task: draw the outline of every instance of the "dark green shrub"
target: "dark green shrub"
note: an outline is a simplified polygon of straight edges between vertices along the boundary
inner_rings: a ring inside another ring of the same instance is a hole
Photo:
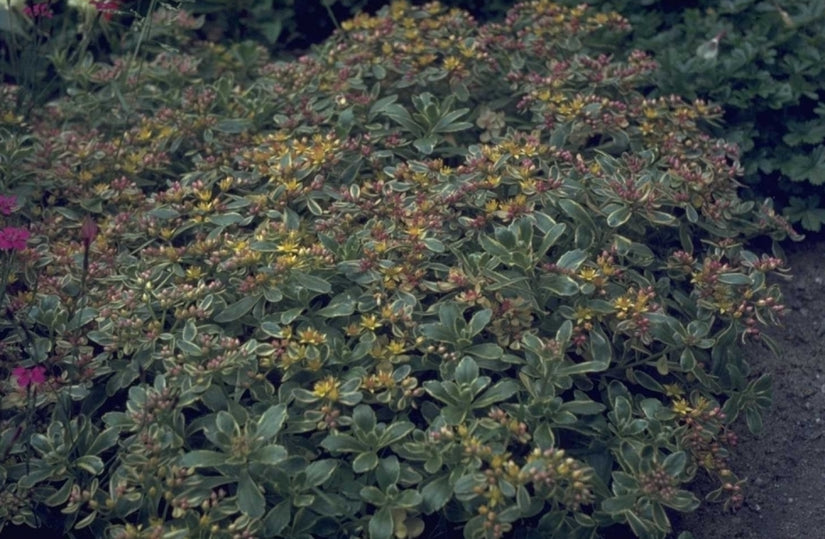
[[[716,133],[741,146],[744,178],[758,197],[770,196],[788,219],[810,231],[819,231],[825,220],[825,193],[821,187],[825,179],[825,107],[821,104],[825,94],[825,3],[815,0],[793,0],[778,2],[759,0],[742,0],[678,2],[648,0],[640,2],[620,0],[591,2],[600,9],[618,11],[629,18],[635,30],[624,45],[653,52],[660,67],[655,77],[654,95],[678,94],[689,99],[704,98],[724,108],[723,122]],[[712,39],[721,35],[715,47]]]
[[[4,248],[3,358],[0,521],[38,526],[59,510],[66,528],[88,528],[98,537],[416,537],[463,530],[465,537],[499,537],[516,526],[542,537],[594,537],[623,525],[643,537],[663,537],[671,529],[666,510],[692,511],[700,502],[688,489],[700,472],[719,484],[710,497],[733,507],[742,502],[741,483],[726,462],[737,416],[756,432],[771,395],[768,379],[750,377],[739,341],[755,338],[782,313],[778,289],[766,279],[782,269],[781,259],[751,251],[745,242],[756,235],[782,240],[790,229],[770,208],[738,199],[736,149],[702,131],[720,112],[701,101],[644,98],[637,89],[650,84],[653,61],[639,51],[611,58],[603,54],[628,26],[621,17],[536,1],[514,7],[505,22],[478,27],[462,11],[394,3],[375,17],[359,15],[316,51],[293,62],[268,62],[262,48],[191,43],[159,54],[127,72],[128,88],[77,84],[71,96],[21,120],[9,107],[18,88],[2,87],[3,162],[14,160],[16,173],[3,180],[2,193],[16,195],[2,225],[31,231],[28,248]],[[238,77],[233,70],[241,50],[252,60]]]

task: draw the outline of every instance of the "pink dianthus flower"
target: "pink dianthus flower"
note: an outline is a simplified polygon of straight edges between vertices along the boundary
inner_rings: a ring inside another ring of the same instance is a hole
[[[12,374],[16,378],[18,386],[21,388],[25,388],[31,385],[38,387],[44,383],[46,379],[46,371],[45,367],[39,365],[31,368],[19,367],[14,368]]]
[[[22,250],[26,248],[26,243],[31,233],[27,229],[18,227],[5,227],[0,232],[0,250]]]

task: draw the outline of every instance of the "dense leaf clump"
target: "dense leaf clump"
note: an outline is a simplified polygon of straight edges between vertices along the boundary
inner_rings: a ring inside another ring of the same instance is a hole
[[[621,17],[536,0],[514,6],[504,21],[480,26],[463,11],[395,3],[373,16],[357,16],[315,51],[292,62],[270,62],[264,49],[247,43],[226,47],[188,40],[186,13],[162,12],[156,19],[172,44],[134,64],[94,64],[72,74],[73,94],[23,118],[0,109],[9,172],[2,187],[18,200],[7,216],[32,232],[25,249],[10,251],[1,336],[5,369],[44,367],[44,380],[9,376],[3,384],[2,521],[43,527],[46,517],[108,537],[430,537],[462,529],[465,537],[500,537],[516,527],[547,537],[595,537],[624,525],[641,537],[663,537],[671,528],[666,510],[692,511],[700,502],[689,486],[702,473],[719,484],[712,497],[734,507],[742,502],[741,484],[726,463],[737,416],[757,431],[770,395],[768,379],[751,377],[739,347],[782,313],[778,290],[768,277],[783,270],[781,259],[751,251],[746,241],[759,235],[781,240],[792,231],[770,208],[737,198],[737,149],[704,131],[721,113],[704,102],[642,96],[656,66],[645,53],[606,54],[628,23]],[[16,89],[6,86],[2,103],[12,103]]]

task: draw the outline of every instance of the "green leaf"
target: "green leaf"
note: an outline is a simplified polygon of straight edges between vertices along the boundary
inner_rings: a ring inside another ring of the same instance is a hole
[[[247,461],[271,466],[276,465],[286,459],[288,455],[287,450],[281,446],[272,444],[254,450],[250,453]]]
[[[264,527],[263,532],[263,536],[268,537],[273,537],[281,535],[282,530],[289,524],[291,517],[291,513],[292,505],[290,500],[284,500],[278,504],[267,513],[262,522]]]
[[[281,429],[286,418],[287,408],[285,404],[278,404],[267,409],[257,421],[256,435],[263,438],[264,440],[268,440],[275,436]]]
[[[814,185],[822,185],[825,181],[825,146],[819,145],[812,152],[797,153],[793,154],[780,168],[783,174],[787,176],[793,181],[808,181]]]
[[[355,473],[365,473],[377,467],[379,462],[377,454],[373,452],[365,452],[358,455],[353,461],[352,468]]]
[[[463,349],[463,353],[475,356],[481,359],[490,360],[495,360],[499,359],[503,356],[504,350],[499,345],[492,343],[480,343],[482,344],[473,345]]]
[[[610,213],[607,217],[606,222],[608,226],[612,228],[616,228],[624,224],[629,220],[632,215],[630,208],[623,206],[615,210]]]
[[[389,506],[383,506],[369,521],[368,529],[370,539],[391,539],[393,534],[394,528],[393,518]]]
[[[411,422],[407,421],[398,421],[391,424],[386,428],[379,438],[378,443],[380,447],[386,447],[402,439],[415,429],[415,425]]]
[[[487,236],[482,234],[478,239],[479,244],[486,252],[495,257],[504,263],[512,260],[512,252],[500,242]]]
[[[229,213],[210,215],[207,219],[208,221],[214,224],[221,226],[228,226],[244,221],[244,217],[240,214],[236,212],[227,212]]]
[[[249,474],[246,470],[242,470],[239,475],[237,494],[237,499],[238,507],[242,513],[253,519],[261,518],[264,515],[266,506],[264,497],[258,485],[254,482]]]
[[[3,4],[0,4],[0,28],[4,33],[7,32],[16,34],[24,38],[27,36],[27,32],[23,29],[16,19],[12,16],[10,11],[6,7],[5,1]]]
[[[214,317],[215,322],[222,323],[238,320],[250,311],[260,298],[260,295],[254,295],[245,297],[232,304],[229,305]]]
[[[74,461],[74,465],[83,470],[93,475],[98,475],[102,473],[104,469],[104,464],[102,459],[95,455],[84,455]]]
[[[506,379],[497,383],[488,389],[472,402],[472,408],[485,408],[495,403],[503,401],[509,398],[517,393],[520,386],[514,380]]]
[[[203,352],[201,347],[192,342],[185,340],[177,340],[176,342],[177,348],[187,356],[195,358],[203,356]]]
[[[368,117],[371,121],[376,115],[386,112],[387,108],[398,100],[398,95],[390,95],[377,100],[373,103],[368,113]]]
[[[570,401],[565,401],[562,406],[562,409],[578,415],[592,415],[601,413],[606,408],[604,404],[585,398],[580,398]]]
[[[109,427],[99,433],[86,452],[91,455],[98,455],[104,451],[115,445],[119,437],[121,431],[121,427]]]
[[[433,380],[428,380],[423,383],[422,386],[427,393],[445,404],[457,406],[461,404],[458,400],[451,395],[445,388],[445,385],[449,384],[449,382],[440,382]]]
[[[221,132],[233,134],[241,133],[250,129],[254,126],[252,120],[241,118],[235,118],[231,119],[227,118],[216,121],[214,129]]]
[[[754,408],[746,408],[745,411],[745,417],[748,428],[751,433],[757,435],[761,434],[763,431],[763,422],[761,414],[759,410]]]
[[[471,338],[479,334],[486,326],[490,321],[492,317],[492,309],[483,309],[474,313],[465,331],[465,337]]]
[[[302,287],[315,292],[324,293],[329,293],[331,290],[331,284],[327,281],[319,277],[301,272],[292,272],[291,277]]]
[[[187,320],[184,326],[182,333],[182,339],[185,341],[193,342],[197,335],[198,331],[196,326],[193,320]]]
[[[352,418],[354,427],[363,433],[368,433],[374,430],[376,423],[375,413],[369,405],[364,404],[356,406],[353,411]]]
[[[550,249],[555,244],[565,231],[567,227],[567,225],[563,223],[555,223],[544,235],[537,251],[538,256],[544,256]]]
[[[597,370],[606,370],[609,366],[613,358],[613,349],[610,343],[600,327],[596,326],[591,331],[589,337],[589,349],[592,360],[596,363],[604,366]]]
[[[379,488],[370,485],[362,488],[359,492],[361,499],[368,503],[378,507],[384,506],[386,504],[387,498],[385,494]]]
[[[59,489],[44,500],[45,504],[51,507],[62,505],[66,503],[71,493],[72,488],[74,485],[74,479],[67,479]]]
[[[349,435],[343,434],[330,434],[320,443],[321,447],[333,452],[349,453],[366,451],[370,448],[365,443]]]
[[[333,298],[327,306],[316,311],[316,314],[326,318],[331,318],[349,316],[355,311],[356,301],[348,294],[342,294]]]
[[[456,382],[460,385],[469,385],[477,379],[479,375],[479,371],[478,366],[472,358],[464,356],[456,368],[455,377]]]
[[[719,275],[718,276],[718,281],[724,284],[735,285],[752,285],[752,280],[748,275],[741,273],[724,273]]]
[[[667,456],[662,465],[666,473],[674,478],[678,478],[684,470],[687,460],[687,454],[683,451],[677,451]]]
[[[576,281],[567,275],[553,274],[545,275],[540,279],[540,287],[542,290],[546,290],[558,296],[571,296],[577,294],[579,291],[579,287]]]
[[[448,405],[441,409],[441,416],[448,425],[459,425],[464,421],[467,415],[467,410],[463,407]]]
[[[637,493],[632,493],[608,498],[602,501],[602,510],[609,514],[614,515],[631,510],[634,506],[637,499]]]
[[[666,393],[665,388],[655,379],[651,376],[644,372],[640,370],[632,370],[632,376],[637,380],[638,384],[647,389],[661,393]]]
[[[569,199],[560,199],[558,204],[562,211],[570,217],[572,221],[591,230],[596,230],[597,228],[594,223],[590,214],[587,210],[576,201]]]
[[[225,464],[228,456],[219,452],[207,450],[195,450],[183,455],[180,460],[180,466],[185,467],[191,467],[195,468],[202,467],[217,467]]]
[[[428,483],[422,488],[421,492],[423,499],[423,511],[427,514],[437,511],[443,508],[451,498],[453,491],[449,481],[449,475],[443,475]]]
[[[556,264],[560,268],[571,271],[576,271],[587,258],[587,252],[581,249],[574,249],[563,254],[558,260]]]
[[[697,509],[701,502],[694,494],[685,490],[679,489],[666,501],[661,502],[665,505],[681,512],[691,512]]]
[[[393,102],[383,106],[381,112],[388,117],[403,127],[407,131],[417,136],[422,133],[420,126],[415,122],[407,110],[401,105]]]
[[[404,490],[395,500],[395,506],[407,509],[411,509],[419,507],[421,504],[423,499],[420,493],[414,489]]]
[[[423,238],[421,241],[429,251],[437,253],[442,253],[446,251],[445,245],[439,240],[435,238]]]
[[[336,469],[339,463],[334,459],[325,459],[316,461],[310,463],[304,470],[306,478],[305,481],[307,486],[315,487],[319,486],[328,480]]]
[[[400,467],[398,458],[391,454],[389,457],[383,458],[379,461],[379,465],[376,471],[376,479],[380,488],[386,490],[390,485],[394,485],[398,482],[400,475]]]
[[[221,410],[216,414],[215,421],[215,425],[218,431],[230,437],[235,435],[240,429],[240,428],[234,417],[228,411]]]

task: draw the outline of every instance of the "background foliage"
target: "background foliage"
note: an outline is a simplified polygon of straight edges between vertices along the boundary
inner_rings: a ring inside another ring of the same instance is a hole
[[[647,0],[639,1],[592,1],[594,7],[608,11],[615,10],[629,18],[634,30],[624,45],[654,52],[659,66],[652,95],[678,94],[690,98],[702,98],[724,107],[723,121],[716,133],[739,145],[743,152],[744,179],[757,197],[771,196],[786,217],[809,231],[819,231],[825,219],[825,197],[822,188],[825,178],[825,65],[822,55],[825,50],[825,4],[814,0],[790,0],[779,2],[759,0],[741,0],[678,2]],[[711,41],[719,35],[718,48]]]

